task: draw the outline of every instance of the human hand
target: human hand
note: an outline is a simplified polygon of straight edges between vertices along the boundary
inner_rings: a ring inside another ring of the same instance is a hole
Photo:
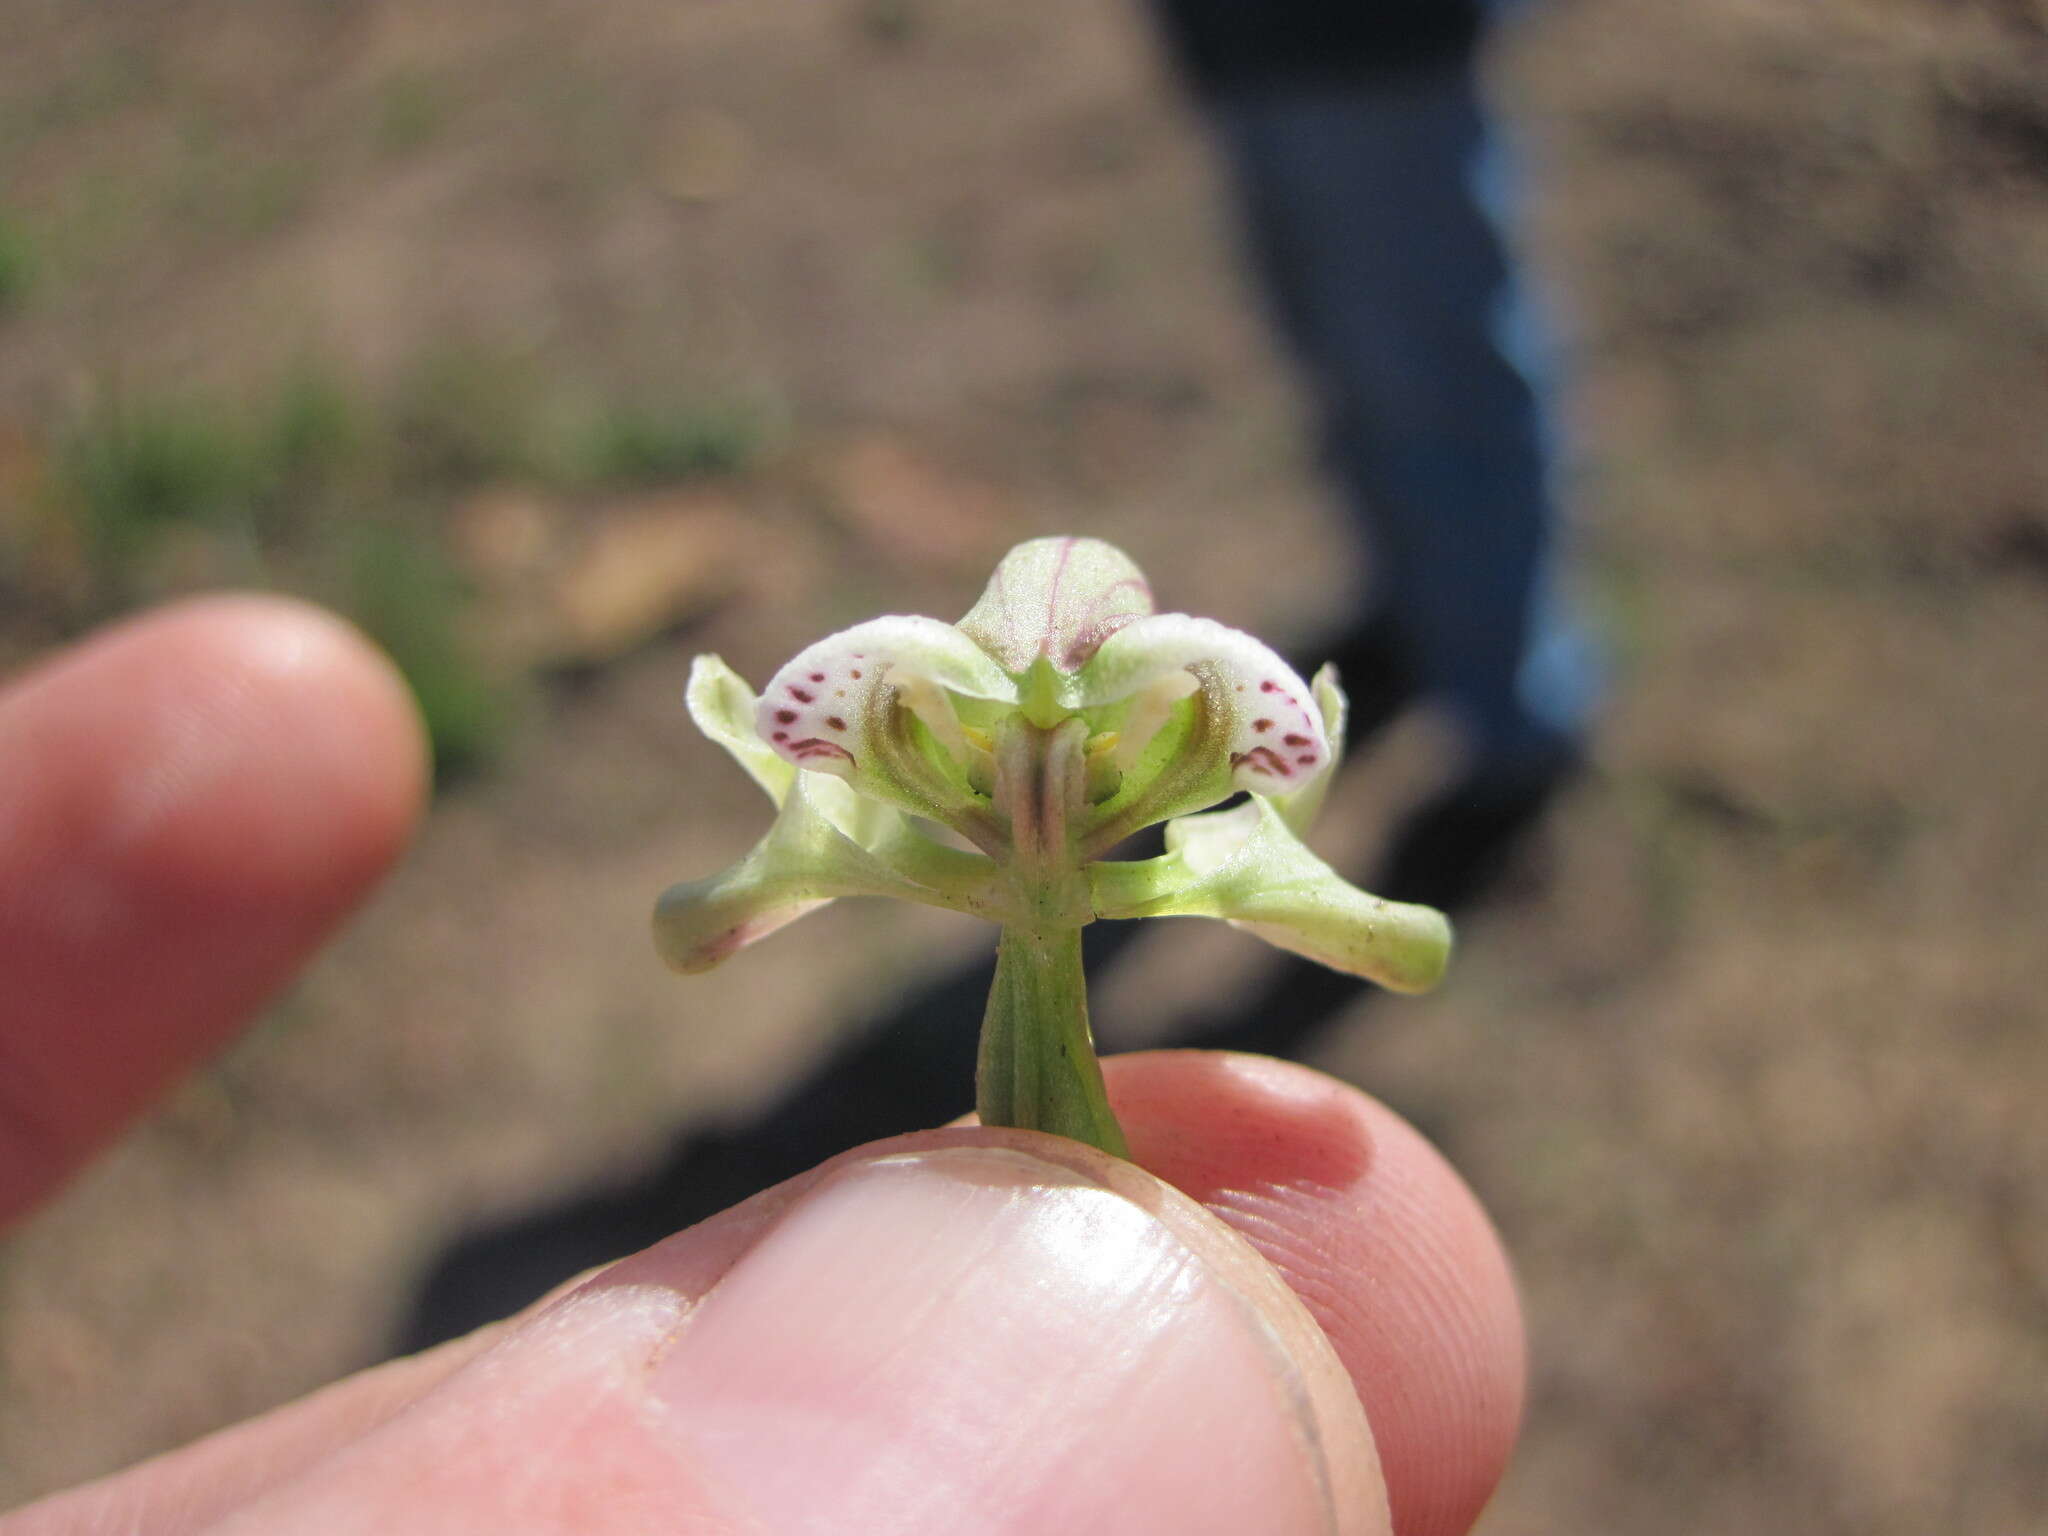
[[[1054,1137],[960,1125],[863,1147],[562,1290],[504,1325],[365,1374],[139,1467],[0,1519],[0,1536],[264,1531],[741,1532],[1375,1532],[1444,1536],[1467,1529],[1499,1475],[1515,1431],[1523,1376],[1519,1318],[1504,1258],[1476,1201],[1422,1138],[1380,1106],[1315,1072],[1257,1058],[1166,1052],[1104,1063],[1137,1167]],[[390,668],[332,619],[270,599],[189,603],[125,625],[21,678],[0,699],[0,1211],[18,1214],[275,992],[396,856],[424,784],[417,725]]]

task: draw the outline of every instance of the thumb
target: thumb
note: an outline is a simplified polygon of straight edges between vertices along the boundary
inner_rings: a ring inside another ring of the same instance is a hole
[[[771,1530],[812,1530],[824,1511],[833,1530],[952,1533],[966,1526],[994,1532],[1365,1532],[1385,1529],[1384,1496],[1367,1423],[1342,1365],[1293,1292],[1245,1242],[1188,1198],[1129,1165],[1053,1138],[980,1132],[970,1141],[923,1145],[851,1164],[817,1186],[712,1291],[656,1371],[653,1384],[700,1455]]]
[[[221,1530],[428,1528],[600,1532],[941,1532],[1384,1533],[1390,1526],[1372,1437],[1346,1369],[1289,1286],[1247,1243],[1196,1203],[1140,1170],[1065,1140],[1021,1132],[958,1127],[866,1147],[616,1266],[515,1326],[403,1411],[241,1509]]]
[[[1501,1473],[1516,1433],[1523,1378],[1523,1336],[1508,1264],[1479,1204],[1433,1148],[1383,1106],[1305,1067],[1220,1053],[1169,1052],[1110,1058],[1106,1074],[1137,1160],[1169,1181],[1062,1139],[967,1126],[927,1132],[855,1150],[600,1272],[492,1330],[342,1382],[298,1403],[0,1521],[5,1536],[75,1536],[120,1529],[166,1536],[415,1530],[614,1536],[657,1529],[692,1536],[955,1533],[1387,1533],[1450,1536],[1468,1530]]]

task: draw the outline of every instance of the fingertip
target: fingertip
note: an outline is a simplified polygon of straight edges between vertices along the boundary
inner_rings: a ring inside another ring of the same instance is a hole
[[[1436,1150],[1397,1114],[1354,1089],[1309,1068],[1265,1058],[1187,1050],[1110,1058],[1104,1062],[1112,1099],[1138,1163],[1199,1201],[1252,1242],[1301,1296],[1350,1373],[1373,1426],[1398,1536],[1452,1536],[1469,1528],[1503,1474],[1520,1422],[1526,1370],[1522,1318],[1511,1269],[1491,1223],[1468,1187]]]
[[[353,628],[317,608],[285,597],[232,595],[185,600],[112,627],[12,680],[0,702],[0,969],[10,1000],[0,1037],[0,1135],[10,1150],[0,1177],[0,1215],[26,1204],[180,1072],[211,1051],[277,990],[398,857],[420,812],[427,783],[423,732],[409,694],[391,664]]]
[[[1253,1175],[1267,1185],[1320,1189],[1351,1186],[1370,1171],[1376,1144],[1362,1094],[1327,1075],[1273,1058],[1232,1053],[1187,1050],[1113,1058],[1108,1070],[1119,1114],[1130,1117],[1135,1160],[1182,1188],[1224,1189]]]
[[[403,845],[423,803],[428,780],[424,733],[409,691],[390,661],[345,620],[302,601],[268,594],[221,594],[184,600],[111,626],[19,679],[0,708],[0,740],[10,745],[21,837],[35,838],[48,856],[143,886],[261,900],[281,885],[302,891],[311,872],[338,894],[381,873]]]
[[[392,864],[411,834],[430,786],[425,733],[411,692],[391,661],[353,626],[315,605],[273,595],[231,594],[190,600],[145,619],[125,641],[150,653],[140,671],[163,685],[150,701],[159,712],[156,764],[138,768],[127,791],[139,865],[160,858],[169,872],[258,900],[279,887],[303,893],[314,878],[331,901],[344,906]]]

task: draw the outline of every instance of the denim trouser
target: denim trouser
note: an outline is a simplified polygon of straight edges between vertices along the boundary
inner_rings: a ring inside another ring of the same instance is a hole
[[[1455,712],[1483,771],[1549,758],[1583,731],[1598,691],[1591,651],[1557,599],[1551,567],[1555,525],[1546,411],[1550,364],[1536,312],[1506,258],[1495,220],[1508,192],[1508,161],[1480,107],[1471,70],[1462,63],[1368,84],[1213,94],[1207,101],[1237,180],[1252,257],[1283,332],[1308,374],[1332,468],[1374,557],[1371,608],[1391,616],[1424,691]]]

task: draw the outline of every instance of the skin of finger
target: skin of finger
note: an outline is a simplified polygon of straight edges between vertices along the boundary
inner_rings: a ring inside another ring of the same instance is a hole
[[[187,601],[121,624],[13,680],[0,695],[0,1224],[16,1217],[114,1134],[173,1079],[218,1048],[282,987],[399,855],[420,810],[426,782],[424,738],[412,700],[391,665],[351,628],[319,610],[278,597],[232,596]]]
[[[509,1318],[422,1352],[365,1369],[285,1405],[108,1476],[42,1500],[16,1517],[20,1527],[0,1517],[0,1536],[96,1536],[107,1531],[145,1531],[151,1536],[192,1536],[307,1469],[339,1447],[364,1436],[430,1392],[498,1340],[612,1266],[606,1264],[577,1275]]]
[[[1106,1060],[1107,1082],[1137,1162],[1190,1196],[1246,1237],[1303,1300],[1354,1380],[1374,1429],[1398,1536],[1453,1536],[1470,1529],[1504,1472],[1519,1428],[1526,1379],[1526,1347],[1515,1283],[1502,1246],[1480,1203],[1446,1161],[1421,1135],[1384,1105],[1312,1069],[1267,1058],[1182,1050]]]
[[[425,1398],[491,1347],[532,1324],[586,1285],[619,1283],[615,1277],[640,1254],[570,1279],[511,1318],[423,1353],[364,1370],[282,1407],[84,1485],[59,1493],[0,1520],[0,1536],[100,1536],[109,1531],[146,1531],[152,1536],[195,1536],[311,1470]],[[708,1291],[789,1205],[837,1166],[861,1156],[858,1150],[757,1195],[659,1244],[666,1281],[688,1302]]]
[[[1522,1342],[1506,1266],[1469,1194],[1421,1139],[1381,1107],[1309,1069],[1204,1053],[1150,1053],[1106,1062],[1113,1097],[1138,1152],[1194,1196],[1209,1192],[1302,1297],[1345,1363],[1382,1443],[1403,1447],[1387,1471],[1399,1531],[1450,1530],[1450,1510],[1477,1508],[1498,1477],[1519,1404]],[[93,1513],[111,1501],[139,1514],[134,1527],[178,1534],[212,1522],[228,1505],[197,1506],[200,1479],[186,1479],[176,1500],[158,1496],[179,1460],[212,1447],[220,1464],[263,1460],[276,1476],[305,1467],[326,1426],[329,1446],[345,1444],[370,1418],[352,1407],[347,1383],[291,1409],[291,1457],[279,1456],[270,1416],[42,1507],[53,1518],[5,1536],[65,1536],[108,1529]],[[657,1265],[663,1284],[692,1299],[708,1291],[788,1208],[836,1167],[892,1149],[940,1144],[963,1133],[949,1131],[864,1149],[777,1187],[637,1257],[612,1266],[586,1285],[632,1295]],[[1376,1268],[1358,1248],[1376,1243],[1449,1256],[1477,1232],[1472,1276],[1406,1261]],[[1403,1294],[1416,1285],[1467,1297],[1448,1311],[1468,1318],[1444,1335],[1430,1332],[1431,1296]],[[1425,1439],[1444,1402],[1467,1403],[1470,1426],[1431,1452]],[[410,1378],[409,1387],[424,1393],[477,1353],[474,1340],[436,1356],[442,1368]],[[1378,1309],[1407,1320],[1406,1332],[1363,1329],[1354,1313]],[[1382,1198],[1375,1185],[1382,1179],[1413,1187],[1408,1199]],[[1346,1232],[1362,1222],[1389,1228],[1379,1233]],[[1425,1234],[1404,1239],[1404,1223],[1420,1224]],[[199,1509],[205,1517],[185,1524],[180,1509]],[[1448,1200],[1449,1211],[1431,1209],[1431,1198]]]
[[[216,1527],[222,1533],[369,1524],[441,1511],[444,1519],[529,1531],[627,1532],[659,1527],[693,1533],[760,1529],[723,1482],[700,1465],[646,1390],[652,1363],[684,1327],[691,1309],[794,1203],[856,1166],[949,1148],[1006,1148],[1074,1172],[1147,1211],[1257,1313],[1269,1340],[1292,1364],[1288,1390],[1322,1455],[1342,1536],[1372,1536],[1389,1528],[1368,1426],[1344,1369],[1299,1301],[1244,1241],[1184,1196],[1128,1164],[1068,1141],[1027,1132],[962,1128],[916,1134],[861,1148],[728,1214],[609,1269],[503,1337],[403,1413]],[[986,1511],[991,1531],[1009,1529]]]
[[[422,1397],[486,1347],[507,1324],[498,1324],[425,1352],[365,1370],[276,1410],[94,1482],[52,1496],[0,1520],[0,1536],[102,1536],[114,1532],[146,1533],[150,1536],[191,1536],[318,1462],[337,1447],[365,1435]]]

